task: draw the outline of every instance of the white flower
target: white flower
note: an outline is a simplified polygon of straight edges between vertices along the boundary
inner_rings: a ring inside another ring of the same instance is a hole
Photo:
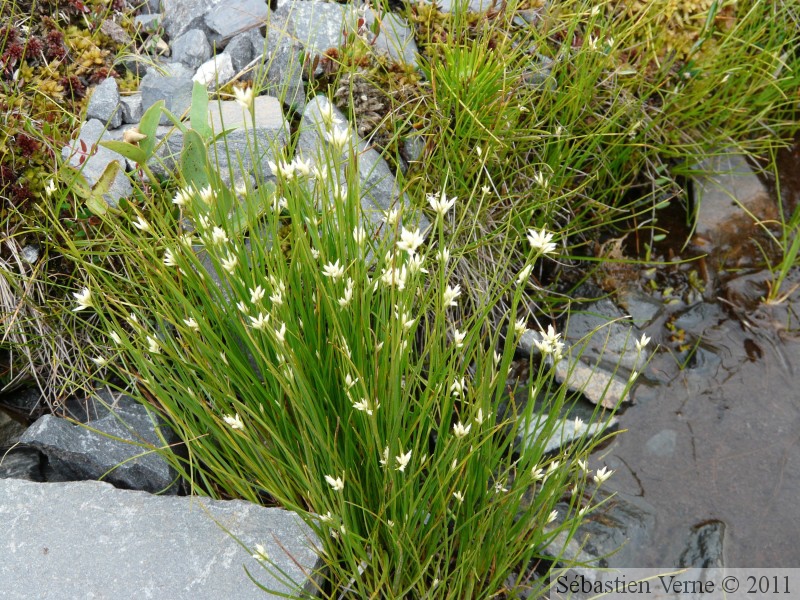
[[[343,308],[347,306],[350,302],[352,298],[353,294],[353,282],[352,278],[348,278],[347,285],[344,292],[344,296],[338,299],[339,305]]]
[[[264,546],[260,544],[255,544],[255,553],[251,556],[255,559],[259,561],[266,562],[270,560],[270,558]],[[235,88],[235,91],[239,89],[240,88]],[[252,92],[252,89],[249,90]]]
[[[245,110],[249,110],[253,103],[253,99],[254,95],[253,88],[250,87],[246,88],[238,87],[234,87],[233,90],[236,102]]]
[[[229,241],[228,237],[226,233],[221,227],[215,226],[212,232],[212,243],[216,245],[217,244],[227,243]]]
[[[640,339],[636,342],[635,346],[637,351],[640,352],[646,347],[651,340],[652,339],[643,333]]]
[[[199,331],[200,328],[197,322],[194,318],[190,318],[188,319],[183,319],[184,324],[191,329],[197,331]]]
[[[464,497],[463,493],[459,491],[453,492],[453,496],[459,503],[463,503]]]
[[[576,417],[574,420],[574,428],[576,433],[580,434],[584,432],[587,428],[586,424],[580,417]]]
[[[208,185],[199,191],[201,200],[206,204],[209,205],[213,203],[215,199],[216,195],[214,190],[212,189],[210,185]]]
[[[534,343],[543,355],[553,355],[557,358],[561,358],[561,351],[563,347],[563,342],[559,341],[560,333],[556,333],[551,323],[546,332],[544,330],[540,331],[541,341],[535,340]]]
[[[531,273],[533,266],[532,264],[529,264],[523,268],[519,273],[516,280],[518,285],[522,285],[526,283]]]
[[[396,468],[397,471],[404,472],[404,471],[410,460],[412,454],[412,450],[409,450],[407,453],[396,456],[395,458],[398,464]]]
[[[594,475],[593,479],[598,485],[603,483],[609,478],[610,478],[614,471],[606,469],[608,467],[604,467],[597,470],[595,475]]]
[[[587,513],[591,506],[587,505],[577,511],[577,516],[579,517],[583,517]]]
[[[544,470],[535,466],[531,468],[531,476],[533,480],[534,481],[538,481],[544,478]]]
[[[335,203],[341,206],[345,204],[347,200],[348,196],[348,187],[344,185],[333,190],[333,199]]]
[[[239,414],[237,412],[234,416],[230,415],[224,415],[223,418],[224,422],[234,430],[244,430],[244,424]]]
[[[323,266],[322,271],[323,275],[332,279],[337,280],[343,276],[345,272],[343,267],[341,267],[338,260],[334,263],[329,262]]]
[[[389,447],[387,446],[386,446],[379,461],[381,465],[386,466],[388,462],[389,451]]]
[[[248,314],[249,310],[248,306],[242,301],[239,301],[236,305],[237,309],[244,314]]]
[[[311,173],[311,166],[310,162],[303,160],[301,157],[297,156],[292,162],[295,172],[303,176],[309,176]]]
[[[252,328],[259,330],[264,330],[269,322],[270,316],[269,314],[259,313],[258,317],[250,317]]]
[[[280,328],[275,330],[275,334],[279,342],[279,343],[283,344],[285,343],[285,339],[286,327],[285,323],[282,323]]]
[[[185,189],[186,188],[182,188],[177,191],[175,196],[172,201],[172,203],[178,206],[182,207],[187,205],[190,201],[192,196],[190,191]]]
[[[461,289],[459,284],[454,287],[447,285],[443,295],[443,304],[445,307],[452,306],[457,306],[456,299],[461,295]]]
[[[463,347],[465,338],[466,336],[466,332],[461,331],[457,329],[454,329],[453,334],[455,344],[457,348]]]
[[[227,257],[227,258],[221,260],[221,265],[226,272],[233,274],[238,263],[238,258],[229,251]]]
[[[312,247],[311,249],[310,247],[310,252],[314,260],[318,260],[320,256],[320,251]]]
[[[190,234],[182,234],[179,239],[181,244],[182,244],[188,248],[191,248],[193,244],[193,236]]]
[[[330,511],[329,510],[326,514],[322,515],[319,516],[321,522],[322,522],[326,524],[331,524],[333,521],[333,517]]]
[[[349,130],[346,126],[342,128],[338,127],[334,127],[331,132],[325,132],[325,139],[335,147],[339,151],[343,150],[350,140],[351,135]]]
[[[118,345],[119,345],[123,342],[122,341],[119,335],[116,331],[109,332],[109,336],[114,343]]]
[[[490,417],[492,413],[487,414],[489,415],[484,416],[482,409],[483,408],[479,408],[476,415],[474,419],[475,423],[479,426],[481,426],[485,420],[486,420]]]
[[[91,291],[88,287],[84,287],[81,292],[73,293],[78,306],[72,310],[76,312],[92,307],[92,295]]]
[[[494,486],[495,492],[496,494],[508,492],[508,489],[504,486],[504,482],[500,481],[497,481]]]
[[[392,209],[387,212],[384,218],[386,223],[391,226],[395,226],[397,223],[400,216],[400,212],[399,209]]]
[[[428,194],[427,199],[431,207],[437,214],[437,215],[442,217],[455,205],[457,198],[453,197],[448,199],[444,191],[442,191],[438,197],[434,194]]]
[[[471,424],[464,426],[460,421],[453,426],[453,434],[459,439],[464,437],[470,432],[471,428]]]
[[[206,230],[209,228],[210,224],[208,217],[205,215],[201,215],[198,219],[198,223],[200,227],[202,230]]]
[[[527,238],[532,248],[542,254],[551,254],[556,252],[556,245],[553,241],[554,234],[546,231],[543,227],[539,232],[534,229],[528,229]]]
[[[325,479],[328,484],[332,487],[334,491],[338,491],[341,492],[344,488],[344,484],[343,477],[339,477],[335,478],[329,475],[325,475]]]
[[[273,293],[269,297],[270,301],[275,305],[279,306],[283,304],[283,287],[274,288]]]
[[[436,259],[444,265],[448,263],[450,259],[450,252],[447,247],[443,247],[436,253]]]
[[[405,289],[407,274],[407,269],[405,265],[398,268],[392,267],[385,269],[381,275],[380,280],[389,287],[395,286],[401,291]]]
[[[521,319],[516,320],[514,326],[514,331],[517,337],[521,336],[525,332],[527,328],[526,326],[526,322],[524,318],[519,318]]]
[[[100,356],[96,356],[98,357],[92,357],[91,359],[93,363],[102,368],[102,367],[106,366],[109,362],[107,358]]]
[[[152,231],[150,225],[141,215],[137,215],[137,219],[133,223],[134,227],[135,227],[141,231],[146,232]]]
[[[160,347],[158,342],[154,337],[147,335],[147,343],[149,352],[153,354],[160,354]]]
[[[328,101],[318,103],[319,110],[323,123],[328,130],[332,130],[335,124],[338,124],[342,121],[336,116],[334,107],[332,103]]]
[[[288,181],[294,177],[295,163],[291,162],[287,163],[286,161],[279,160],[277,163],[270,160],[268,161],[268,165],[273,173]]]
[[[363,412],[370,416],[373,416],[373,411],[370,407],[367,399],[362,398],[359,401],[353,402],[352,407],[356,410]]]
[[[409,273],[416,273],[420,272],[424,273],[428,273],[428,270],[422,267],[425,257],[419,254],[414,254],[408,258],[407,265]]]
[[[558,516],[558,512],[554,509],[549,515],[546,522],[548,524],[554,522]]]
[[[366,240],[367,235],[365,230],[362,226],[358,226],[354,228],[353,237],[356,243],[360,246],[362,246]]]
[[[545,177],[543,173],[537,172],[534,176],[534,181],[541,187],[545,189],[549,187],[549,179]]]
[[[166,249],[164,255],[163,261],[166,266],[171,267],[177,266],[173,252],[169,249]]]
[[[359,378],[353,378],[349,373],[345,375],[345,383],[347,390],[350,390],[359,380]]]
[[[55,182],[53,179],[49,179],[45,187],[45,191],[47,196],[51,195],[56,191],[56,187]]]
[[[419,228],[413,231],[405,228],[402,228],[400,241],[397,242],[397,249],[405,251],[410,255],[413,255],[419,246],[424,242],[424,238],[421,234]]]
[[[465,380],[463,377],[460,379],[454,379],[454,381],[450,387],[450,390],[453,395],[458,396],[462,395],[466,387]]]
[[[280,212],[280,211],[288,208],[288,202],[285,197],[274,195],[272,203],[272,210],[276,212]]]
[[[588,472],[588,466],[587,461],[582,459],[579,459],[575,461],[576,466],[584,473]]]
[[[634,383],[638,377],[639,375],[638,371],[634,370],[633,370],[630,375],[629,380],[630,383]]]
[[[254,288],[249,290],[250,292],[250,300],[252,304],[255,304],[261,300],[265,295],[265,290],[259,284]]]
[[[326,165],[315,165],[312,169],[312,177],[321,181],[325,182],[328,178],[329,173]]]

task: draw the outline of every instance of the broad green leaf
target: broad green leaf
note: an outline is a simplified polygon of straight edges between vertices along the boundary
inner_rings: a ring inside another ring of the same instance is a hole
[[[149,159],[153,154],[156,143],[156,131],[159,124],[161,114],[165,104],[163,100],[159,100],[148,108],[143,115],[140,121],[138,128],[139,132],[147,137],[140,142],[139,147],[145,154],[146,159]]]
[[[194,130],[204,139],[208,139],[211,134],[211,129],[208,122],[208,93],[206,87],[195,81],[192,92],[192,102],[190,112],[190,127]]]
[[[119,171],[121,165],[116,161],[110,161],[99,178],[92,188],[86,202],[87,207],[94,215],[104,215],[110,209],[103,197],[110,190]]]
[[[191,128],[184,133],[183,146],[181,153],[181,170],[187,185],[192,186],[199,190],[209,184],[207,153],[206,146],[200,135]]]
[[[137,146],[123,141],[115,141],[101,141],[100,145],[113,151],[141,165],[147,162],[148,156],[145,150],[143,150],[141,146]],[[142,140],[140,144],[145,142],[147,140]]]

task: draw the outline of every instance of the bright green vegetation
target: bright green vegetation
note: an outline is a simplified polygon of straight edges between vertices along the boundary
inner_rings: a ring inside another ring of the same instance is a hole
[[[55,194],[42,197],[42,216],[25,224],[48,240],[47,251],[68,258],[76,267],[70,295],[58,306],[50,293],[51,314],[70,314],[69,333],[91,340],[72,348],[94,378],[136,384],[133,392],[162,411],[186,445],[183,455],[167,455],[200,493],[280,505],[300,511],[319,534],[326,566],[324,592],[334,597],[347,586],[359,597],[510,597],[531,585],[527,573],[558,534],[570,534],[596,505],[594,476],[584,464],[595,443],[586,437],[555,455],[544,455],[543,440],[558,426],[557,413],[576,398],[553,381],[551,364],[560,354],[560,339],[551,332],[544,360],[531,363],[530,396],[540,396],[545,413],[533,413],[534,403],[509,402],[508,370],[521,328],[548,320],[568,303],[569,273],[592,260],[592,242],[635,229],[642,246],[663,234],[658,211],[684,198],[675,180],[712,149],[733,146],[768,157],[795,132],[798,17],[797,2],[595,2],[565,0],[540,11],[530,26],[517,24],[520,11],[537,9],[512,3],[485,16],[441,13],[418,5],[409,9],[421,50],[421,76],[375,56],[358,36],[324,58],[324,76],[311,84],[331,97],[386,149],[387,159],[398,163],[405,139],[421,135],[425,150],[401,179],[414,205],[405,215],[385,215],[381,234],[363,230],[352,141],[330,142],[311,165],[284,158],[277,182],[231,190],[205,161],[205,94],[197,94],[185,140],[181,181],[137,185],[134,197],[113,211],[76,197],[62,179]],[[786,249],[781,273],[797,261],[796,219],[787,214],[780,242]],[[521,452],[513,440],[537,421],[544,431]],[[152,138],[124,150],[141,164],[152,154]],[[420,209],[434,224],[424,241],[413,220]],[[147,136],[158,117],[156,106],[139,129]],[[87,384],[86,372],[77,369],[70,384]],[[324,121],[321,134],[335,134],[335,125]],[[611,416],[598,410],[595,423]]]

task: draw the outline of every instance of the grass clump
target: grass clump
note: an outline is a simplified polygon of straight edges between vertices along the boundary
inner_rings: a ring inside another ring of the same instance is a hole
[[[486,282],[491,301],[471,313],[459,312],[463,292],[453,281],[453,264],[465,250],[452,248],[443,223],[457,202],[442,193],[428,199],[436,217],[427,241],[403,207],[384,215],[362,213],[356,151],[348,127],[339,124],[331,106],[322,102],[321,136],[328,140],[321,155],[276,160],[277,185],[229,189],[212,170],[205,170],[208,186],[200,188],[188,180],[172,199],[154,195],[148,214],[110,210],[101,216],[109,236],[105,243],[65,249],[73,256],[99,258],[84,264],[85,288],[75,295],[76,307],[98,331],[94,360],[136,387],[135,393],[161,410],[186,444],[186,456],[170,458],[200,493],[278,505],[297,510],[318,533],[325,564],[323,594],[331,597],[347,589],[359,597],[482,597],[544,587],[531,579],[531,569],[543,559],[543,550],[562,532],[569,536],[591,505],[585,459],[593,443],[587,434],[567,450],[545,455],[545,441],[563,426],[558,413],[568,400],[565,389],[552,382],[551,362],[561,359],[563,343],[551,329],[544,348],[548,357],[533,378],[529,401],[519,405],[510,400],[507,375],[523,325],[513,318],[524,289],[495,280]],[[526,263],[528,273],[545,254],[556,252],[551,233],[532,232]],[[488,313],[501,294],[513,298],[505,318],[511,332],[504,339],[498,329],[485,326]],[[547,414],[533,413],[534,396],[546,394]],[[231,219],[232,206],[247,207],[245,220]],[[519,444],[533,426],[541,428],[538,439]],[[377,234],[369,227],[378,217],[383,223]],[[246,223],[237,236],[231,222]]]

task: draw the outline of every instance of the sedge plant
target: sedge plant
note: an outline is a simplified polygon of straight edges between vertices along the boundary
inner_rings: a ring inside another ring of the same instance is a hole
[[[360,597],[490,597],[546,588],[546,580],[532,577],[532,569],[553,560],[592,506],[594,485],[606,479],[608,472],[588,473],[585,458],[596,443],[582,422],[577,443],[546,455],[546,441],[559,433],[561,410],[573,399],[553,379],[553,364],[564,359],[560,335],[550,328],[538,343],[544,359],[533,364],[528,403],[511,400],[507,374],[525,322],[515,320],[526,277],[545,255],[557,253],[558,234],[541,229],[529,231],[524,272],[510,284],[498,278],[486,282],[485,303],[462,312],[463,292],[453,281],[454,262],[463,250],[451,246],[443,222],[458,203],[467,211],[476,198],[450,198],[445,189],[427,198],[434,219],[421,231],[414,210],[402,205],[380,214],[363,208],[358,147],[349,128],[327,101],[318,99],[319,154],[289,156],[275,152],[275,185],[229,187],[207,163],[203,189],[185,180],[173,199],[154,193],[146,214],[134,208],[100,213],[108,236],[93,260],[83,260],[90,247],[63,249],[82,263],[84,287],[74,295],[75,309],[97,328],[96,362],[131,388],[134,395],[158,409],[185,444],[185,454],[165,454],[197,493],[281,506],[297,511],[317,534],[316,548],[325,565],[312,581],[324,596],[337,597],[346,590]],[[511,298],[503,330],[487,326],[488,312],[501,297]],[[232,230],[229,217],[234,203],[245,218],[243,227]],[[252,550],[269,570],[271,557],[259,546]],[[533,397],[544,398],[545,411],[535,413]],[[242,92],[237,99],[248,110],[253,97]],[[610,414],[595,413],[601,425]],[[269,211],[257,210],[267,198]]]

